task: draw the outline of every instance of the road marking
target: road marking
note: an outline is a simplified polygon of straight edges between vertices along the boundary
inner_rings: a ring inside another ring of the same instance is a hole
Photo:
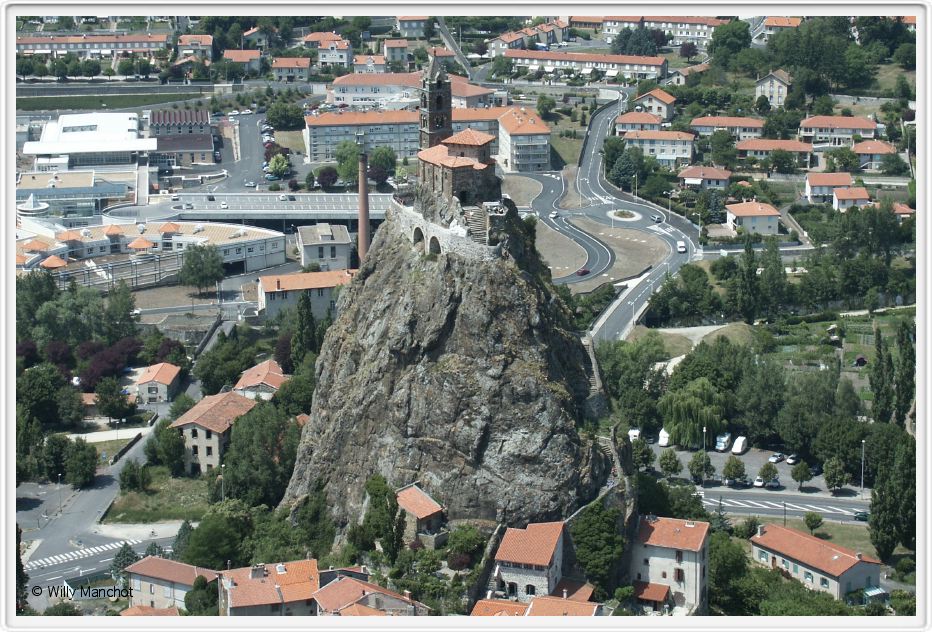
[[[853,511],[846,510],[834,507],[828,506],[826,506],[827,508],[835,511],[835,512],[847,515],[854,515]]]
[[[765,508],[769,509],[772,508],[760,502],[753,501],[747,500],[742,501],[750,504],[759,508]]]
[[[808,510],[804,507],[789,503],[785,503],[785,506],[788,508],[800,511],[806,511]]]
[[[819,512],[826,512],[826,510],[824,507],[820,507],[809,505],[805,505],[803,506],[807,507],[812,510]]]
[[[101,552],[116,549],[122,547],[124,541],[119,541],[95,547],[56,555],[36,560],[32,560],[24,565],[24,570],[33,570],[37,568],[59,564],[81,558],[90,557]],[[125,541],[132,546],[142,542],[138,540],[131,539]]]

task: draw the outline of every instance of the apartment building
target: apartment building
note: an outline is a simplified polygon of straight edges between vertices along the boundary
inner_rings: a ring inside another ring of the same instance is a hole
[[[383,45],[383,55],[388,63],[396,62],[400,63],[407,64],[408,60],[408,42],[404,39],[387,39]]]
[[[740,159],[753,158],[757,160],[770,159],[773,151],[780,150],[792,153],[796,158],[798,167],[809,169],[813,150],[812,144],[793,140],[787,140],[756,138],[751,138],[736,142],[736,148]]]
[[[353,69],[355,73],[385,73],[387,68],[385,55],[355,55]]]
[[[229,442],[233,423],[240,417],[248,412],[256,405],[256,401],[232,392],[227,392],[205,397],[183,415],[174,421],[169,427],[178,430],[185,442],[185,469],[188,474],[198,475],[212,470],[220,466],[223,454]]]
[[[213,60],[213,36],[204,34],[188,34],[179,36],[177,47],[179,57],[195,57],[211,61]]]
[[[766,75],[757,79],[755,86],[755,100],[763,96],[767,98],[772,108],[776,108],[783,107],[790,88],[792,84],[792,77],[785,71],[781,69],[777,69],[770,72]]]
[[[626,132],[623,137],[627,147],[639,147],[645,156],[654,156],[661,165],[671,168],[692,161],[694,137],[691,133],[675,131],[662,131],[643,130]]]
[[[418,107],[421,99],[421,88],[422,71],[407,73],[371,73],[359,72],[335,78],[327,93],[327,102],[358,107],[371,107],[386,110],[394,110]],[[452,104],[453,108],[478,108],[491,104],[494,90],[469,83],[467,78],[456,75],[448,75],[451,82]]]
[[[430,17],[428,16],[398,16],[396,22],[396,28],[402,38],[413,39],[423,39],[425,36],[425,30]]]
[[[315,225],[299,227],[297,233],[297,244],[300,254],[302,268],[317,263],[322,271],[350,269],[353,246],[347,227],[339,224],[320,223]]]
[[[219,574],[215,571],[155,556],[148,556],[126,567],[127,587],[131,589],[129,607],[145,607],[163,609],[185,607],[184,599],[187,592],[191,590],[197,577],[202,575],[209,584],[217,580]]]
[[[303,42],[306,47],[313,49],[324,47],[331,42],[336,41],[340,41],[344,40],[341,36],[333,32],[312,32],[303,37]]]
[[[622,76],[627,79],[663,79],[667,73],[667,59],[657,56],[640,56],[524,50],[509,49],[504,51],[504,56],[512,60],[516,66],[533,72],[539,70],[549,73],[559,70],[565,72],[588,74],[595,70],[602,72],[608,77]]]
[[[738,229],[742,227],[747,234],[778,235],[780,212],[770,204],[762,203],[755,201],[746,202],[726,205],[727,226],[731,229],[733,233],[738,234]]]
[[[728,21],[704,16],[643,16],[643,26],[648,29],[655,29],[672,34],[673,38],[669,44],[676,47],[688,42],[695,44],[699,49],[705,49],[711,41],[714,29],[718,26],[728,23]]]
[[[497,162],[505,172],[535,172],[550,170],[550,129],[534,111],[523,111],[519,108],[509,108],[498,120],[498,147]]]
[[[834,189],[840,187],[851,187],[853,183],[852,177],[849,173],[841,172],[835,173],[808,173],[806,178],[805,197],[810,204],[825,203],[832,201]]]
[[[258,309],[260,314],[264,314],[266,320],[272,320],[283,310],[296,307],[301,294],[306,294],[311,300],[312,311],[316,320],[323,320],[329,312],[332,316],[336,316],[336,289],[350,282],[357,270],[334,270],[332,271],[263,276],[258,279]]]
[[[139,55],[152,58],[158,50],[166,50],[170,43],[170,37],[168,33],[158,34],[138,33],[116,34],[84,34],[79,35],[57,36],[16,36],[16,53],[22,55],[46,55],[56,58],[71,53],[82,59],[99,59]]]
[[[149,112],[148,123],[149,137],[157,137],[171,135],[211,134],[211,125],[210,114],[207,109],[162,109]]]
[[[873,120],[867,118],[855,116],[814,116],[803,120],[800,124],[799,133],[799,140],[817,145],[829,145],[833,147],[850,147],[861,140],[874,138],[877,128],[877,123]],[[855,136],[859,137],[856,141]]]
[[[690,128],[701,136],[709,136],[716,131],[723,130],[728,132],[734,137],[739,140],[758,138],[762,135],[764,120],[750,117],[714,116],[692,118]]]
[[[274,59],[272,65],[272,71],[277,81],[292,83],[296,81],[308,82],[310,78],[311,59],[302,57],[280,57]]]
[[[632,547],[630,575],[634,581],[635,598],[642,604],[655,611],[686,615],[706,613],[708,604],[708,581],[710,524],[705,522],[660,517],[648,515],[638,517],[637,535]]]
[[[353,68],[354,58],[353,51],[350,42],[341,39],[337,40],[332,40],[321,44],[318,48],[318,63],[323,66],[335,66],[349,68]]]
[[[769,16],[765,18],[761,31],[755,39],[760,43],[765,43],[776,34],[785,30],[798,28],[802,21],[802,18],[794,17],[789,17]]]
[[[630,111],[623,114],[616,119],[615,125],[616,135],[623,136],[626,132],[631,131],[648,130],[657,131],[661,130],[662,122],[662,117],[646,112]]]
[[[664,121],[671,121],[674,115],[674,105],[676,100],[673,96],[659,88],[656,88],[644,94],[639,96],[632,100],[632,108],[637,112],[639,107],[641,111],[656,114]]]

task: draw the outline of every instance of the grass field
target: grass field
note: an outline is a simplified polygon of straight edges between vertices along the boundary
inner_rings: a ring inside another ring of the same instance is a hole
[[[288,148],[293,152],[299,152],[303,153],[305,148],[302,133],[301,131],[275,131],[275,141],[280,145]]]
[[[71,96],[63,97],[20,97],[16,99],[16,109],[25,111],[36,110],[60,110],[108,108],[115,109],[169,102],[181,101],[200,97],[190,94],[141,94],[136,95]]]
[[[658,332],[663,340],[666,353],[668,359],[684,355],[692,349],[692,342],[686,337],[678,334]],[[651,331],[655,331],[641,325],[636,325],[626,340],[632,342],[647,335]]]
[[[899,75],[904,75],[907,79],[910,85],[915,89],[916,81],[916,71],[906,71],[896,64],[885,64],[877,67],[877,72],[876,77],[877,85],[880,90],[894,89]]]
[[[134,432],[127,430],[125,439],[122,438],[114,440],[91,444],[97,449],[99,460],[105,461],[111,458],[121,449],[126,445],[135,434]],[[141,440],[146,441],[145,437]]]
[[[752,327],[743,322],[729,324],[724,327],[705,336],[702,340],[710,343],[714,342],[717,338],[723,337],[736,344],[749,344],[753,338]]]
[[[208,508],[208,486],[206,478],[170,477],[166,468],[162,466],[151,467],[152,481],[149,491],[144,493],[134,492],[121,494],[112,506],[104,521],[108,523],[149,523],[164,520],[186,520],[199,521]]]
[[[577,121],[572,121],[568,115],[564,115],[558,112],[553,112],[547,122],[551,128],[551,145],[564,164],[573,165],[578,164],[580,154],[588,123],[590,113],[586,111],[587,125],[580,125],[578,119],[583,110],[579,107],[575,108],[577,115]],[[565,130],[577,132],[577,138],[561,137],[560,133]],[[554,168],[560,168],[564,165],[555,164]],[[562,104],[558,103],[558,107],[562,107]]]

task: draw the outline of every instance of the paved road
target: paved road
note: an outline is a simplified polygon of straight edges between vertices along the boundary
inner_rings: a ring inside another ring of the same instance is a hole
[[[824,519],[846,522],[854,522],[854,512],[868,510],[870,502],[847,498],[820,498],[788,491],[774,490],[735,490],[720,486],[708,486],[697,490],[703,497],[703,503],[708,511],[716,511],[720,505],[726,513],[731,514],[782,517],[784,513],[788,517],[800,518],[809,512],[816,512],[822,515]]]

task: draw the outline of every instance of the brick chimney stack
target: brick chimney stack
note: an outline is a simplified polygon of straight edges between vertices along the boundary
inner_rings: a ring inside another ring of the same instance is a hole
[[[360,265],[361,266],[368,250],[369,240],[369,210],[368,187],[368,162],[365,143],[363,134],[357,135],[357,143],[359,146],[359,156],[358,195],[359,199],[358,216],[358,250]]]

